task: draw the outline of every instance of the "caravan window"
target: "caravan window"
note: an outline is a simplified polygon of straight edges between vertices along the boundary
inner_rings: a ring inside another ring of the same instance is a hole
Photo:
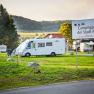
[[[27,46],[28,49],[35,48],[35,43],[32,42],[34,41],[30,41]]]
[[[46,46],[52,46],[52,42],[48,42],[47,41]]]
[[[45,47],[45,43],[38,43],[38,47]]]

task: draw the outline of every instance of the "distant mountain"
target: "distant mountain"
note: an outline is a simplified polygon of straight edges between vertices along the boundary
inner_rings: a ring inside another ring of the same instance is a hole
[[[30,19],[19,16],[13,16],[14,22],[16,26],[16,28],[17,28],[19,32],[54,32],[58,31],[59,27],[60,29],[60,24],[64,22],[62,21],[40,21],[30,20]]]
[[[38,31],[39,30],[40,32],[42,25],[41,27],[41,23],[36,21],[32,20],[19,16],[13,16],[14,22],[16,26],[16,27],[18,30],[19,31],[24,31],[22,32],[29,31],[33,31],[37,30]]]

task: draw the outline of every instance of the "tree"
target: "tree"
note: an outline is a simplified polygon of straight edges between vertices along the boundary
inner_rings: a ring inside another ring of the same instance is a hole
[[[4,44],[7,45],[8,50],[9,49],[15,49],[13,48],[17,47],[18,41],[18,35],[14,24],[12,16],[8,14],[8,13],[5,8],[4,8],[2,4],[0,6],[0,44]]]
[[[72,41],[73,43],[72,36],[72,27],[71,22],[67,21],[66,21],[62,24],[61,25],[59,31],[65,38],[68,42],[69,46],[72,47]]]

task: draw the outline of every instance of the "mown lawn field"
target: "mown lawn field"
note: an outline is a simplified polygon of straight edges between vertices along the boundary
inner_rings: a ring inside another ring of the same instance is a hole
[[[80,80],[94,79],[94,56],[78,56],[77,59],[77,64],[76,61],[76,56],[74,55],[68,55],[52,57],[41,56],[25,57],[14,57],[14,60],[12,61],[7,61],[7,55],[2,53],[0,55],[0,89],[4,89],[13,88],[29,86],[36,86],[41,85],[54,83],[61,82],[71,81]],[[40,64],[40,67],[41,73],[34,73],[32,68],[28,66],[29,61],[30,62],[36,62]]]

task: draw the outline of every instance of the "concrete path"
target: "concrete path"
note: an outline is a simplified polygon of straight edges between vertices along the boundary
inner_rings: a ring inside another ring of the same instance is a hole
[[[33,88],[27,87],[29,88],[22,88],[10,90],[2,91],[0,91],[0,94],[94,94],[94,81],[81,81],[77,82],[73,82],[67,83],[56,84],[45,86],[37,87]]]

